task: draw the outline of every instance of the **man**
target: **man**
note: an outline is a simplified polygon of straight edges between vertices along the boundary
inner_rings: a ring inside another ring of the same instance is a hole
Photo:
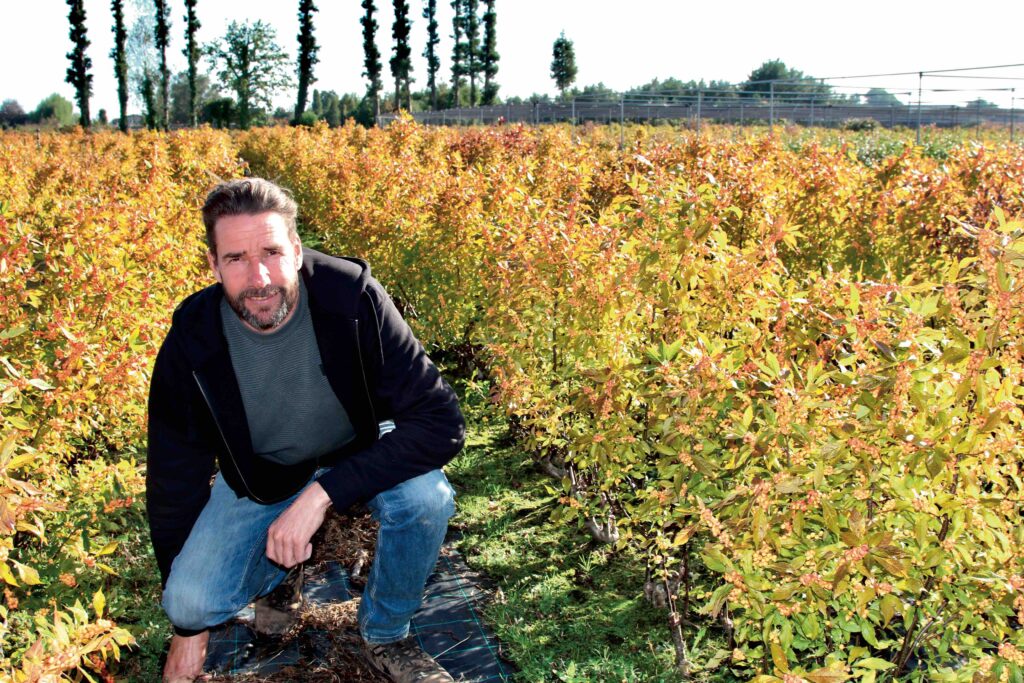
[[[302,247],[295,228],[296,204],[284,190],[266,180],[251,178],[222,183],[210,193],[203,208],[209,265],[218,283],[193,294],[178,306],[154,367],[149,403],[149,450],[147,464],[147,508],[154,547],[164,586],[163,606],[175,630],[164,671],[164,681],[192,681],[202,673],[209,628],[227,620],[256,597],[270,593],[284,578],[289,568],[311,557],[310,540],[332,504],[338,511],[365,501],[380,523],[375,559],[359,609],[359,626],[369,662],[397,681],[452,681],[451,677],[408,638],[409,621],[418,607],[454,508],[452,490],[440,469],[463,447],[464,423],[455,394],[443,380],[364,261],[331,257]]]

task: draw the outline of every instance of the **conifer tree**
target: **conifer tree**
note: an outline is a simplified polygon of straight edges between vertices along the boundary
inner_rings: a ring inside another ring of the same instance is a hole
[[[154,34],[155,38],[155,43],[160,55],[160,87],[161,99],[158,126],[167,131],[169,124],[169,85],[170,77],[166,53],[169,42],[170,32],[170,10],[167,0],[154,0],[156,11],[155,17],[156,21]]]
[[[392,76],[395,80],[395,109],[399,108],[404,98],[406,111],[411,111],[411,96],[410,89],[412,64],[411,59],[411,48],[409,42],[411,27],[411,22],[409,18],[409,3],[405,0],[393,0],[394,16],[392,31],[392,36],[394,40],[394,49],[390,64]]]
[[[427,20],[428,39],[423,55],[427,59],[428,79],[428,86],[430,93],[432,110],[437,110],[437,86],[436,79],[440,64],[440,59],[437,53],[437,47],[439,43],[438,26],[436,16],[437,0],[427,0],[423,13],[423,18]]]
[[[129,93],[128,88],[128,65],[126,51],[127,30],[125,25],[124,16],[123,0],[112,0],[111,7],[114,18],[114,25],[113,29],[115,44],[111,51],[110,56],[114,63],[116,80],[118,85],[119,119],[119,128],[123,133],[128,131],[127,109]]]
[[[300,31],[297,37],[299,44],[298,73],[298,94],[295,112],[295,122],[299,120],[305,109],[309,86],[317,80],[313,74],[313,66],[319,61],[317,56],[318,48],[315,37],[312,13],[318,11],[313,0],[299,0],[299,15]]]
[[[361,5],[365,11],[364,16],[360,19],[363,30],[364,68],[363,74],[369,81],[367,95],[372,101],[375,117],[379,117],[380,113],[379,95],[382,88],[380,54],[375,42],[375,35],[377,27],[377,21],[372,17],[376,10],[374,0],[362,0]]]
[[[323,115],[323,110],[320,91],[318,89],[314,89],[312,99],[311,109],[315,115],[319,118]]]
[[[485,12],[483,17],[484,31],[484,40],[481,59],[484,76],[484,85],[482,95],[482,105],[491,105],[495,103],[499,86],[494,80],[498,72],[499,55],[496,45],[496,21],[495,0],[484,0]]]
[[[185,20],[186,24],[186,46],[183,53],[188,62],[189,112],[189,124],[194,127],[198,125],[198,91],[197,87],[198,71],[198,64],[201,54],[200,48],[196,39],[196,34],[201,25],[197,17],[196,10],[197,0],[185,0],[186,10]]]
[[[85,24],[86,16],[84,5],[84,0],[67,0],[69,7],[69,17],[70,27],[69,36],[74,46],[73,51],[66,54],[71,63],[66,73],[66,81],[76,89],[76,99],[80,113],[80,122],[83,128],[89,129],[91,119],[89,111],[89,99],[92,93],[92,76],[89,72],[91,65],[91,60],[86,54],[86,48],[90,45]]]

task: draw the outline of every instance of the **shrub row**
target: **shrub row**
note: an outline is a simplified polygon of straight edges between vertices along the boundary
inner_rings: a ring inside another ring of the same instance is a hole
[[[116,623],[119,606],[133,587],[120,584],[110,563],[120,538],[144,525],[141,509],[142,477],[133,457],[144,437],[149,370],[175,304],[204,279],[198,206],[218,176],[230,177],[241,172],[229,136],[207,130],[180,134],[31,135],[7,133],[0,138],[0,445],[0,578],[5,598],[0,610],[0,671],[16,680],[53,680],[63,672],[106,671],[106,661],[133,637]]]
[[[427,130],[404,120],[385,130],[256,131],[240,138],[241,149],[256,171],[292,187],[300,201],[306,230],[330,250],[363,255],[400,300],[422,339],[436,348],[478,347],[503,405],[544,467],[562,477],[562,504],[553,521],[578,523],[596,537],[647,558],[637,577],[651,600],[668,608],[680,669],[692,671],[685,626],[699,610],[718,619],[731,646],[713,660],[738,675],[825,681],[905,673],[924,661],[932,674],[953,677],[1019,675],[1022,563],[1020,452],[1021,401],[1020,224],[1001,217],[1022,213],[1020,147],[954,146],[943,163],[910,150],[868,167],[846,149],[811,145],[792,153],[777,138],[637,140],[620,155],[601,140],[556,129]],[[696,572],[713,573],[711,590],[698,589]]]

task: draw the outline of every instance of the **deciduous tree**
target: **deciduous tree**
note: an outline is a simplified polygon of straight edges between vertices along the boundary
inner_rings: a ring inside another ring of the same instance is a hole
[[[780,59],[765,61],[749,74],[747,81],[743,85],[744,95],[749,97],[773,93],[777,99],[786,100],[805,100],[807,94],[828,95],[832,92],[830,87],[813,79],[799,70],[787,67]]]
[[[83,128],[88,128],[91,120],[89,112],[89,99],[92,93],[92,76],[89,72],[91,65],[91,60],[86,54],[86,48],[90,45],[85,24],[86,16],[84,5],[84,0],[67,0],[69,7],[70,36],[74,49],[66,55],[71,64],[66,73],[66,81],[76,89],[76,98],[80,113],[80,122]]]
[[[553,60],[551,64],[551,76],[555,80],[556,86],[564,96],[566,89],[570,87],[575,80],[577,73],[577,69],[573,42],[566,37],[563,30],[553,45]]]
[[[114,25],[113,30],[115,43],[109,55],[114,62],[115,74],[118,86],[119,118],[119,127],[122,132],[128,132],[127,110],[129,93],[128,88],[128,64],[126,50],[127,31],[124,18],[123,0],[112,0],[111,7],[114,19]]]
[[[158,78],[159,65],[155,44],[154,30],[156,21],[155,16],[155,8],[152,0],[132,0],[137,16],[128,33],[126,47],[126,53],[128,68],[129,91],[142,106],[144,119],[148,128],[156,129],[159,118],[158,110],[160,104],[155,85]]]
[[[454,11],[453,20],[452,84],[451,89],[453,98],[452,105],[456,107],[461,107],[461,90],[465,71],[463,33],[464,35],[464,5],[463,0],[452,0],[451,5]]]
[[[480,42],[480,21],[478,15],[478,0],[463,0],[463,18],[464,46],[463,50],[464,72],[469,76],[470,86],[470,106],[477,106],[477,79],[481,71],[482,66]]]
[[[436,16],[437,0],[427,0],[423,13],[423,18],[427,20],[428,39],[423,55],[427,59],[428,86],[430,93],[431,110],[437,110],[437,85],[436,78],[440,65],[440,60],[436,50],[439,43],[438,26]]]
[[[154,33],[156,47],[159,53],[160,64],[159,66],[160,80],[159,127],[168,130],[169,117],[168,113],[170,77],[166,54],[170,36],[170,10],[167,0],[154,0],[156,9]]]
[[[361,21],[363,33],[364,67],[363,75],[368,79],[367,97],[372,101],[375,120],[380,114],[380,105],[379,98],[382,87],[380,53],[375,42],[375,36],[377,28],[377,21],[372,17],[376,10],[374,0],[362,0],[361,5],[365,11]]]
[[[271,26],[261,21],[241,24],[232,21],[223,39],[207,47],[207,54],[219,68],[218,77],[224,86],[234,91],[236,95],[238,123],[244,129],[251,127],[257,108],[262,105],[269,110],[272,96],[281,89],[290,86],[292,82],[288,69],[288,55],[276,42],[276,33]]]
[[[189,93],[188,108],[188,123],[192,126],[198,125],[198,117],[200,105],[199,88],[198,63],[201,56],[201,51],[196,38],[196,33],[201,26],[196,13],[196,6],[197,0],[185,0],[186,10],[185,20],[186,24],[186,46],[183,52],[188,62],[188,69],[187,73]]]
[[[297,37],[299,45],[298,68],[298,91],[295,112],[295,120],[298,121],[305,109],[309,86],[316,81],[313,71],[314,65],[318,63],[318,47],[314,33],[313,13],[317,11],[317,8],[312,0],[300,0],[298,13],[300,27],[300,31]]]
[[[484,37],[482,53],[482,68],[484,75],[484,85],[482,95],[482,104],[490,105],[495,103],[499,86],[494,80],[498,72],[498,62],[500,57],[496,45],[496,19],[495,0],[484,0],[485,12],[483,16],[484,32]]]
[[[27,122],[28,116],[21,106],[16,100],[9,99],[4,101],[0,107],[0,128],[11,127],[21,125]]]
[[[394,18],[392,30],[392,36],[394,41],[393,54],[389,62],[392,76],[395,81],[395,109],[399,108],[401,103],[404,99],[406,109],[411,110],[410,88],[412,63],[411,58],[411,48],[409,42],[411,27],[411,22],[409,18],[409,5],[407,0],[393,0]]]

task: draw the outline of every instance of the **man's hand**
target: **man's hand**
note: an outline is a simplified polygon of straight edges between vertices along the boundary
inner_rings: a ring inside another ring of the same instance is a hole
[[[188,637],[177,635],[173,635],[163,674],[163,683],[191,683],[201,675],[207,652],[207,646],[209,638],[209,631],[205,631],[197,635]]]
[[[269,527],[266,553],[268,558],[282,566],[289,568],[308,559],[312,553],[312,546],[310,540],[323,522],[327,510],[331,503],[329,496],[318,482],[313,482]]]

